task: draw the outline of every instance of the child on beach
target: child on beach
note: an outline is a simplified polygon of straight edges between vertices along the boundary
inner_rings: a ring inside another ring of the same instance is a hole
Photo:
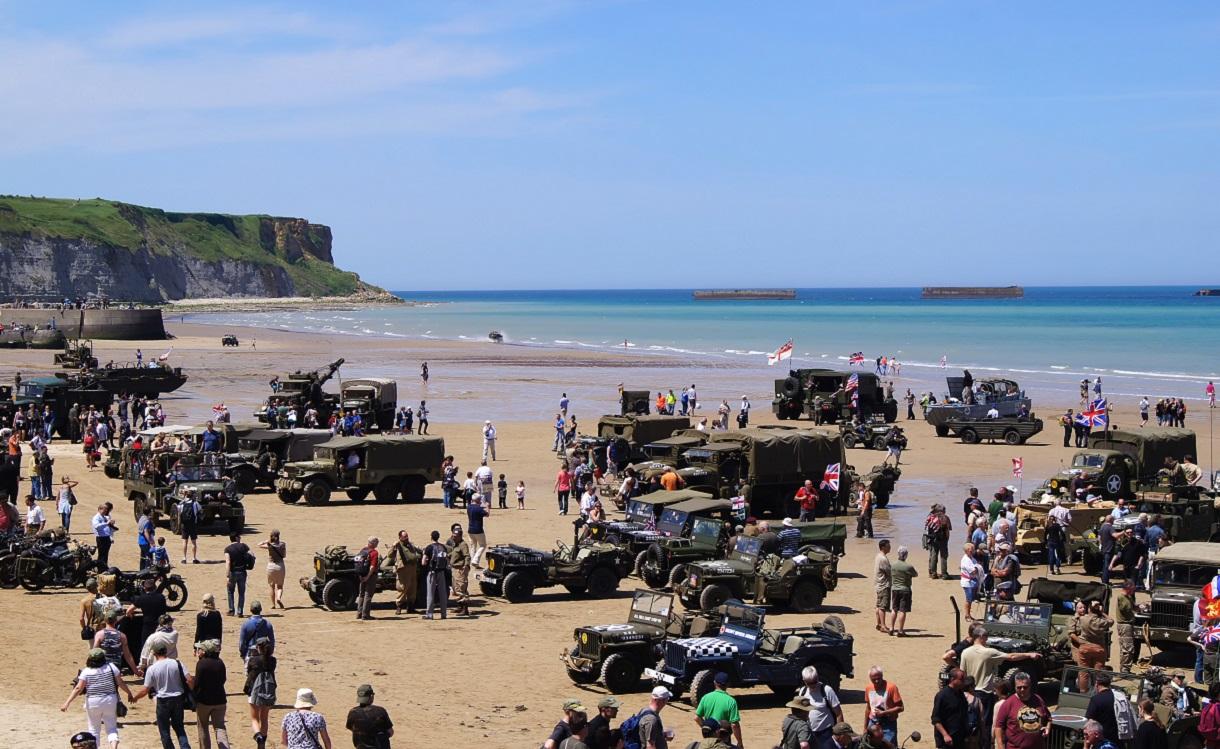
[[[151,557],[152,565],[159,573],[164,574],[170,570],[171,564],[168,550],[165,545],[165,536],[159,536],[156,540],[156,545],[151,551]]]
[[[506,504],[508,488],[508,484],[505,477],[505,474],[501,473],[497,484],[498,502],[499,509],[506,509]]]
[[[525,485],[523,481],[519,481],[516,489],[517,509],[521,510],[525,509]]]

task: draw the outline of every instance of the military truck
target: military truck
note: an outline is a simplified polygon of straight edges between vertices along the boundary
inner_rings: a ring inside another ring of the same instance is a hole
[[[93,382],[52,377],[38,376],[23,379],[15,389],[9,409],[24,409],[32,407],[40,411],[46,406],[50,406],[54,417],[53,433],[65,439],[71,436],[68,415],[72,405],[85,409],[93,405],[103,412],[113,404],[114,393]],[[5,418],[5,423],[11,423],[11,412]]]
[[[1156,714],[1165,730],[1167,749],[1202,749],[1204,742],[1198,729],[1199,713],[1195,708],[1187,715],[1179,715],[1171,708],[1161,703],[1162,685],[1148,673],[1143,677],[1129,673],[1104,671],[1071,666],[1064,669],[1058,692],[1058,703],[1051,715],[1051,725],[1047,746],[1051,749],[1084,749],[1083,729],[1086,722],[1085,716],[1090,701],[1095,693],[1096,675],[1103,673],[1108,674],[1111,680],[1110,689],[1119,691],[1127,696],[1134,713],[1139,702],[1145,698],[1152,699]],[[1187,687],[1189,697],[1192,703],[1197,703],[1199,696]]]
[[[681,430],[690,430],[690,421],[688,417],[662,415],[610,415],[602,415],[598,421],[597,435],[579,435],[571,453],[580,455],[589,463],[597,466],[605,471],[607,467],[607,449],[612,442],[617,443],[617,451],[623,456],[621,467],[646,457],[641,449],[644,445],[670,437]]]
[[[138,522],[146,508],[152,508],[152,517],[155,523],[167,525],[176,533],[180,528],[177,514],[179,502],[192,495],[201,505],[204,514],[199,523],[201,529],[217,523],[224,523],[228,532],[241,531],[245,525],[245,513],[240,494],[231,478],[226,477],[226,457],[219,453],[185,453],[140,451],[130,451],[125,457],[124,491],[132,506],[134,517]]]
[[[779,420],[813,418],[817,424],[832,424],[842,420],[848,421],[857,414],[866,419],[875,415],[889,423],[897,420],[898,406],[896,399],[885,397],[881,379],[875,374],[815,368],[790,370],[786,378],[775,380],[775,396],[772,403],[772,411]],[[852,392],[846,388],[852,376],[857,378],[855,404]]]
[[[620,398],[620,415],[650,415],[651,392],[647,390],[622,390]]]
[[[1060,487],[1093,489],[1107,500],[1114,501],[1119,498],[1134,499],[1139,492],[1158,490],[1186,498],[1197,498],[1204,493],[1204,486],[1184,484],[1179,475],[1166,470],[1166,460],[1179,461],[1186,455],[1197,455],[1195,433],[1191,430],[1175,428],[1146,428],[1134,430],[1111,430],[1090,435],[1089,448],[1075,453],[1071,465],[1046,480],[1035,492],[1035,498],[1045,493],[1057,494]]]
[[[587,537],[596,542],[607,543],[622,547],[623,551],[635,560],[632,569],[639,575],[646,556],[649,545],[667,535],[662,526],[661,520],[666,514],[666,508],[683,504],[690,500],[712,499],[706,493],[685,490],[671,491],[659,491],[631,499],[627,503],[625,521],[596,521],[585,525]]]
[[[686,608],[713,609],[731,599],[752,600],[757,604],[785,606],[798,613],[812,613],[820,608],[827,593],[836,589],[838,554],[816,545],[803,545],[795,557],[786,560],[774,554],[762,555],[759,537],[737,537],[735,549],[727,559],[695,562],[687,565],[685,578],[674,589]]]
[[[697,705],[700,699],[714,689],[713,678],[718,673],[728,674],[730,688],[765,686],[786,698],[802,685],[801,672],[807,666],[816,667],[820,681],[838,691],[843,679],[854,677],[853,640],[838,617],[830,616],[820,623],[805,627],[765,629],[765,609],[734,601],[719,607],[723,621],[720,633],[712,637],[675,638],[666,641],[663,648],[664,660],[657,668],[645,669],[645,676],[667,687],[677,698],[688,691],[690,704]]]
[[[288,411],[295,413],[295,423],[303,425],[305,412],[311,408],[316,409],[319,426],[326,424],[340,402],[339,395],[325,392],[322,387],[334,376],[345,361],[342,357],[326,366],[307,372],[297,370],[281,378],[277,376],[272,381],[272,393],[255,413],[257,421],[269,423],[274,420],[273,426],[287,423]],[[275,415],[268,418],[273,410]]]
[[[342,545],[330,545],[314,555],[314,575],[300,577],[299,582],[313,603],[332,611],[346,611],[354,609],[359,588],[359,577],[356,572],[355,555]],[[378,590],[394,590],[397,582],[394,565],[387,554],[382,554],[377,574]],[[417,605],[426,606],[426,570],[419,564],[419,583],[417,587]]]
[[[630,571],[631,559],[614,545],[595,542],[576,543],[570,546],[558,540],[556,551],[548,552],[512,544],[491,547],[486,554],[486,567],[480,575],[480,589],[487,596],[502,596],[511,603],[521,603],[529,600],[537,588],[563,586],[573,595],[588,595],[594,598],[605,598],[614,594],[620,582]]]
[[[569,678],[576,684],[590,684],[600,681],[611,693],[625,693],[639,690],[644,669],[654,665],[663,655],[663,643],[668,638],[715,636],[722,622],[718,612],[675,612],[672,603],[673,593],[638,588],[634,593],[627,623],[602,624],[577,627],[573,633],[574,645],[562,651],[561,658]]]
[[[294,504],[303,497],[308,504],[317,506],[328,503],[333,491],[344,491],[353,502],[363,501],[371,492],[377,501],[391,501],[400,495],[405,501],[416,502],[424,500],[426,485],[441,480],[441,463],[444,457],[444,440],[439,437],[412,435],[389,436],[338,437],[314,446],[312,460],[286,463],[280,470],[275,483],[277,495],[286,504]]]
[[[1220,545],[1204,542],[1181,542],[1162,548],[1152,560],[1150,602],[1139,607],[1136,622],[1137,638],[1163,649],[1189,646],[1187,639],[1193,619],[1193,608],[1202,588],[1220,574]]]
[[[397,407],[397,384],[394,380],[382,378],[349,379],[340,384],[340,401],[343,412],[352,412],[359,415],[366,431],[371,430],[389,431],[394,427],[394,420]]]
[[[314,447],[333,438],[331,430],[295,428],[291,429],[253,429],[239,436],[236,451],[228,453],[230,473],[242,494],[249,493],[260,487],[274,488],[279,469],[286,463],[304,461],[312,458]]]
[[[948,391],[940,403],[930,404],[924,411],[925,421],[933,426],[938,437],[950,436],[951,431],[947,423],[952,420],[984,420],[991,409],[995,408],[1000,417],[1015,417],[1022,413],[1031,413],[1032,401],[1027,398],[1017,382],[1006,378],[983,378],[974,380],[974,402],[967,404],[961,398],[965,378],[958,376],[947,378]]]
[[[641,493],[651,491],[653,478],[658,478],[669,468],[677,469],[687,467],[684,455],[685,450],[703,445],[707,440],[707,432],[694,429],[684,429],[676,432],[670,437],[647,443],[638,449],[639,458],[630,463],[629,467],[635,470]],[[611,497],[616,500],[621,481],[612,479],[601,488],[600,492],[603,497]]]

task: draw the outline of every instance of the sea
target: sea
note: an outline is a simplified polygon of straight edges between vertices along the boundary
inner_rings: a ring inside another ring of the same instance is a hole
[[[681,358],[692,367],[729,367],[782,375],[785,369],[800,367],[846,367],[851,353],[862,352],[869,372],[880,355],[899,360],[902,373],[933,383],[968,368],[976,377],[1007,376],[1030,388],[1074,395],[1081,379],[1103,377],[1106,395],[1127,400],[1172,396],[1201,401],[1207,381],[1220,377],[1220,297],[1193,297],[1194,287],[1026,287],[1023,299],[924,300],[918,288],[798,289],[794,301],[695,301],[690,289],[619,290],[397,291],[411,305],[334,310],[214,312],[186,316],[190,321],[319,333],[487,343],[489,331],[500,331],[506,345],[642,354]],[[766,356],[792,339],[793,357],[778,367],[768,367]]]

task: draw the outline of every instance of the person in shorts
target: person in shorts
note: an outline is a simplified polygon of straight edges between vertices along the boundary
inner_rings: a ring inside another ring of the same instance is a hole
[[[876,602],[876,630],[887,633],[888,629],[887,623],[888,614],[891,610],[891,568],[888,556],[890,549],[890,541],[884,539],[878,542],[879,552],[875,558],[874,571]]]
[[[891,563],[891,603],[892,609],[890,625],[890,635],[905,636],[905,624],[907,614],[911,611],[912,599],[912,580],[919,575],[917,571],[907,560],[909,550],[901,545],[897,551],[897,560]]]

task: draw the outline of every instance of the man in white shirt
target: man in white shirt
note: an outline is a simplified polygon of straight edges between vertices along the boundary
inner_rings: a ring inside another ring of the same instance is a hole
[[[45,514],[41,508],[37,505],[33,495],[27,495],[25,501],[27,508],[25,525],[26,523],[26,527],[25,531],[26,535],[32,535],[38,533],[45,527],[46,521]]]
[[[490,506],[492,494],[492,490],[494,478],[492,470],[487,466],[486,459],[484,459],[475,473],[475,478],[478,489],[483,501],[486,505]]]
[[[99,506],[98,512],[92,519],[91,523],[95,538],[97,553],[97,561],[100,570],[109,568],[108,557],[112,542],[113,535],[117,527],[110,515],[113,508],[112,503],[106,502]]]
[[[482,458],[485,462],[490,457],[491,461],[496,461],[496,429],[490,420],[486,420],[483,429],[483,435],[484,441]]]

